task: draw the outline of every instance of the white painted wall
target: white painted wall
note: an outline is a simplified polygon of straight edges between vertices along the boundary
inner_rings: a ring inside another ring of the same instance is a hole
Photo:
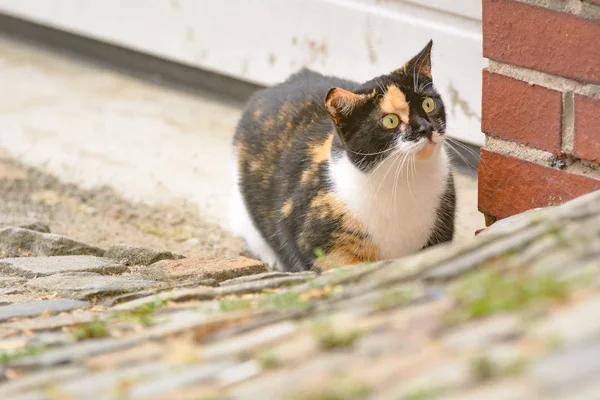
[[[426,7],[420,0],[105,0],[0,0],[0,12],[19,17],[157,56],[253,82],[270,85],[282,80],[291,73],[304,66],[326,73],[362,81],[397,68],[423,47],[431,37],[434,41],[433,66],[434,80],[449,109],[449,129],[452,136],[476,144],[484,144],[480,129],[481,69],[487,65],[481,54],[481,0],[429,0]]]

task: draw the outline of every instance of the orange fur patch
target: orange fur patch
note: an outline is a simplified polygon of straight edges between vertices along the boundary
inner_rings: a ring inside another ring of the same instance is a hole
[[[303,171],[301,177],[301,184],[305,184],[308,183],[308,182],[311,177],[312,173],[312,169],[307,169]]]
[[[395,85],[390,85],[387,91],[381,100],[380,107],[384,113],[389,114],[397,114],[404,123],[408,123],[409,119],[409,106],[404,93]]]
[[[361,238],[358,234],[365,231],[362,223],[349,214],[344,203],[332,192],[321,191],[312,201],[310,205],[312,210],[311,213],[314,217],[324,219],[342,218],[342,226],[349,231],[334,232],[332,249],[321,259],[316,260],[316,265],[323,270],[329,269],[340,266],[378,260],[380,256],[380,252],[379,247],[368,238]]]
[[[317,165],[325,160],[329,159],[331,149],[334,137],[333,134],[329,134],[325,141],[316,145],[310,147],[310,152],[312,156],[312,160],[313,164]]]
[[[372,261],[378,260],[380,252],[379,247],[369,239],[362,239],[350,234],[342,233],[335,238],[337,244],[326,254],[322,257],[315,260],[315,265],[322,270],[327,270],[338,267]]]
[[[287,199],[281,208],[281,214],[283,218],[287,218],[291,213],[293,209],[293,200],[291,199]]]

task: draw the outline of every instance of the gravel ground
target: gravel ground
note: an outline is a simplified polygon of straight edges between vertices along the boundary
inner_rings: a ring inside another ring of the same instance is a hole
[[[0,214],[15,216],[26,216],[42,220],[50,225],[52,233],[75,237],[84,242],[103,248],[119,243],[123,243],[163,250],[168,250],[188,256],[217,256],[222,257],[238,255],[242,252],[244,247],[241,241],[232,237],[228,232],[215,224],[206,222],[199,217],[197,207],[181,202],[168,206],[153,206],[125,201],[111,188],[105,187],[89,190],[84,190],[70,184],[63,184],[53,177],[32,168],[28,168],[0,153],[0,191],[2,199],[0,203]]]

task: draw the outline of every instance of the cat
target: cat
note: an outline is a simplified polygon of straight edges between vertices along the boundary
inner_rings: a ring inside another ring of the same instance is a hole
[[[455,187],[449,159],[443,144],[446,125],[446,116],[443,101],[433,86],[431,70],[431,40],[423,50],[397,70],[361,84],[303,69],[278,85],[258,91],[250,98],[237,126],[233,141],[234,159],[234,189],[229,211],[232,231],[247,242],[249,250],[272,268],[283,271],[326,270],[337,266],[402,257],[430,246],[453,240],[455,212]]]

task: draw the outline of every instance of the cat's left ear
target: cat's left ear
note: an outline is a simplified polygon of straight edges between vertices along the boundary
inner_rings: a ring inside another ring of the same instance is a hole
[[[431,51],[433,42],[431,39],[426,46],[415,56],[409,61],[403,65],[399,70],[409,74],[418,73],[426,76],[430,79],[432,79],[431,68]]]
[[[329,90],[324,100],[325,105],[334,122],[339,125],[343,122],[345,118],[349,116],[357,107],[365,103],[369,96],[362,94],[356,94],[350,91],[336,87]]]

